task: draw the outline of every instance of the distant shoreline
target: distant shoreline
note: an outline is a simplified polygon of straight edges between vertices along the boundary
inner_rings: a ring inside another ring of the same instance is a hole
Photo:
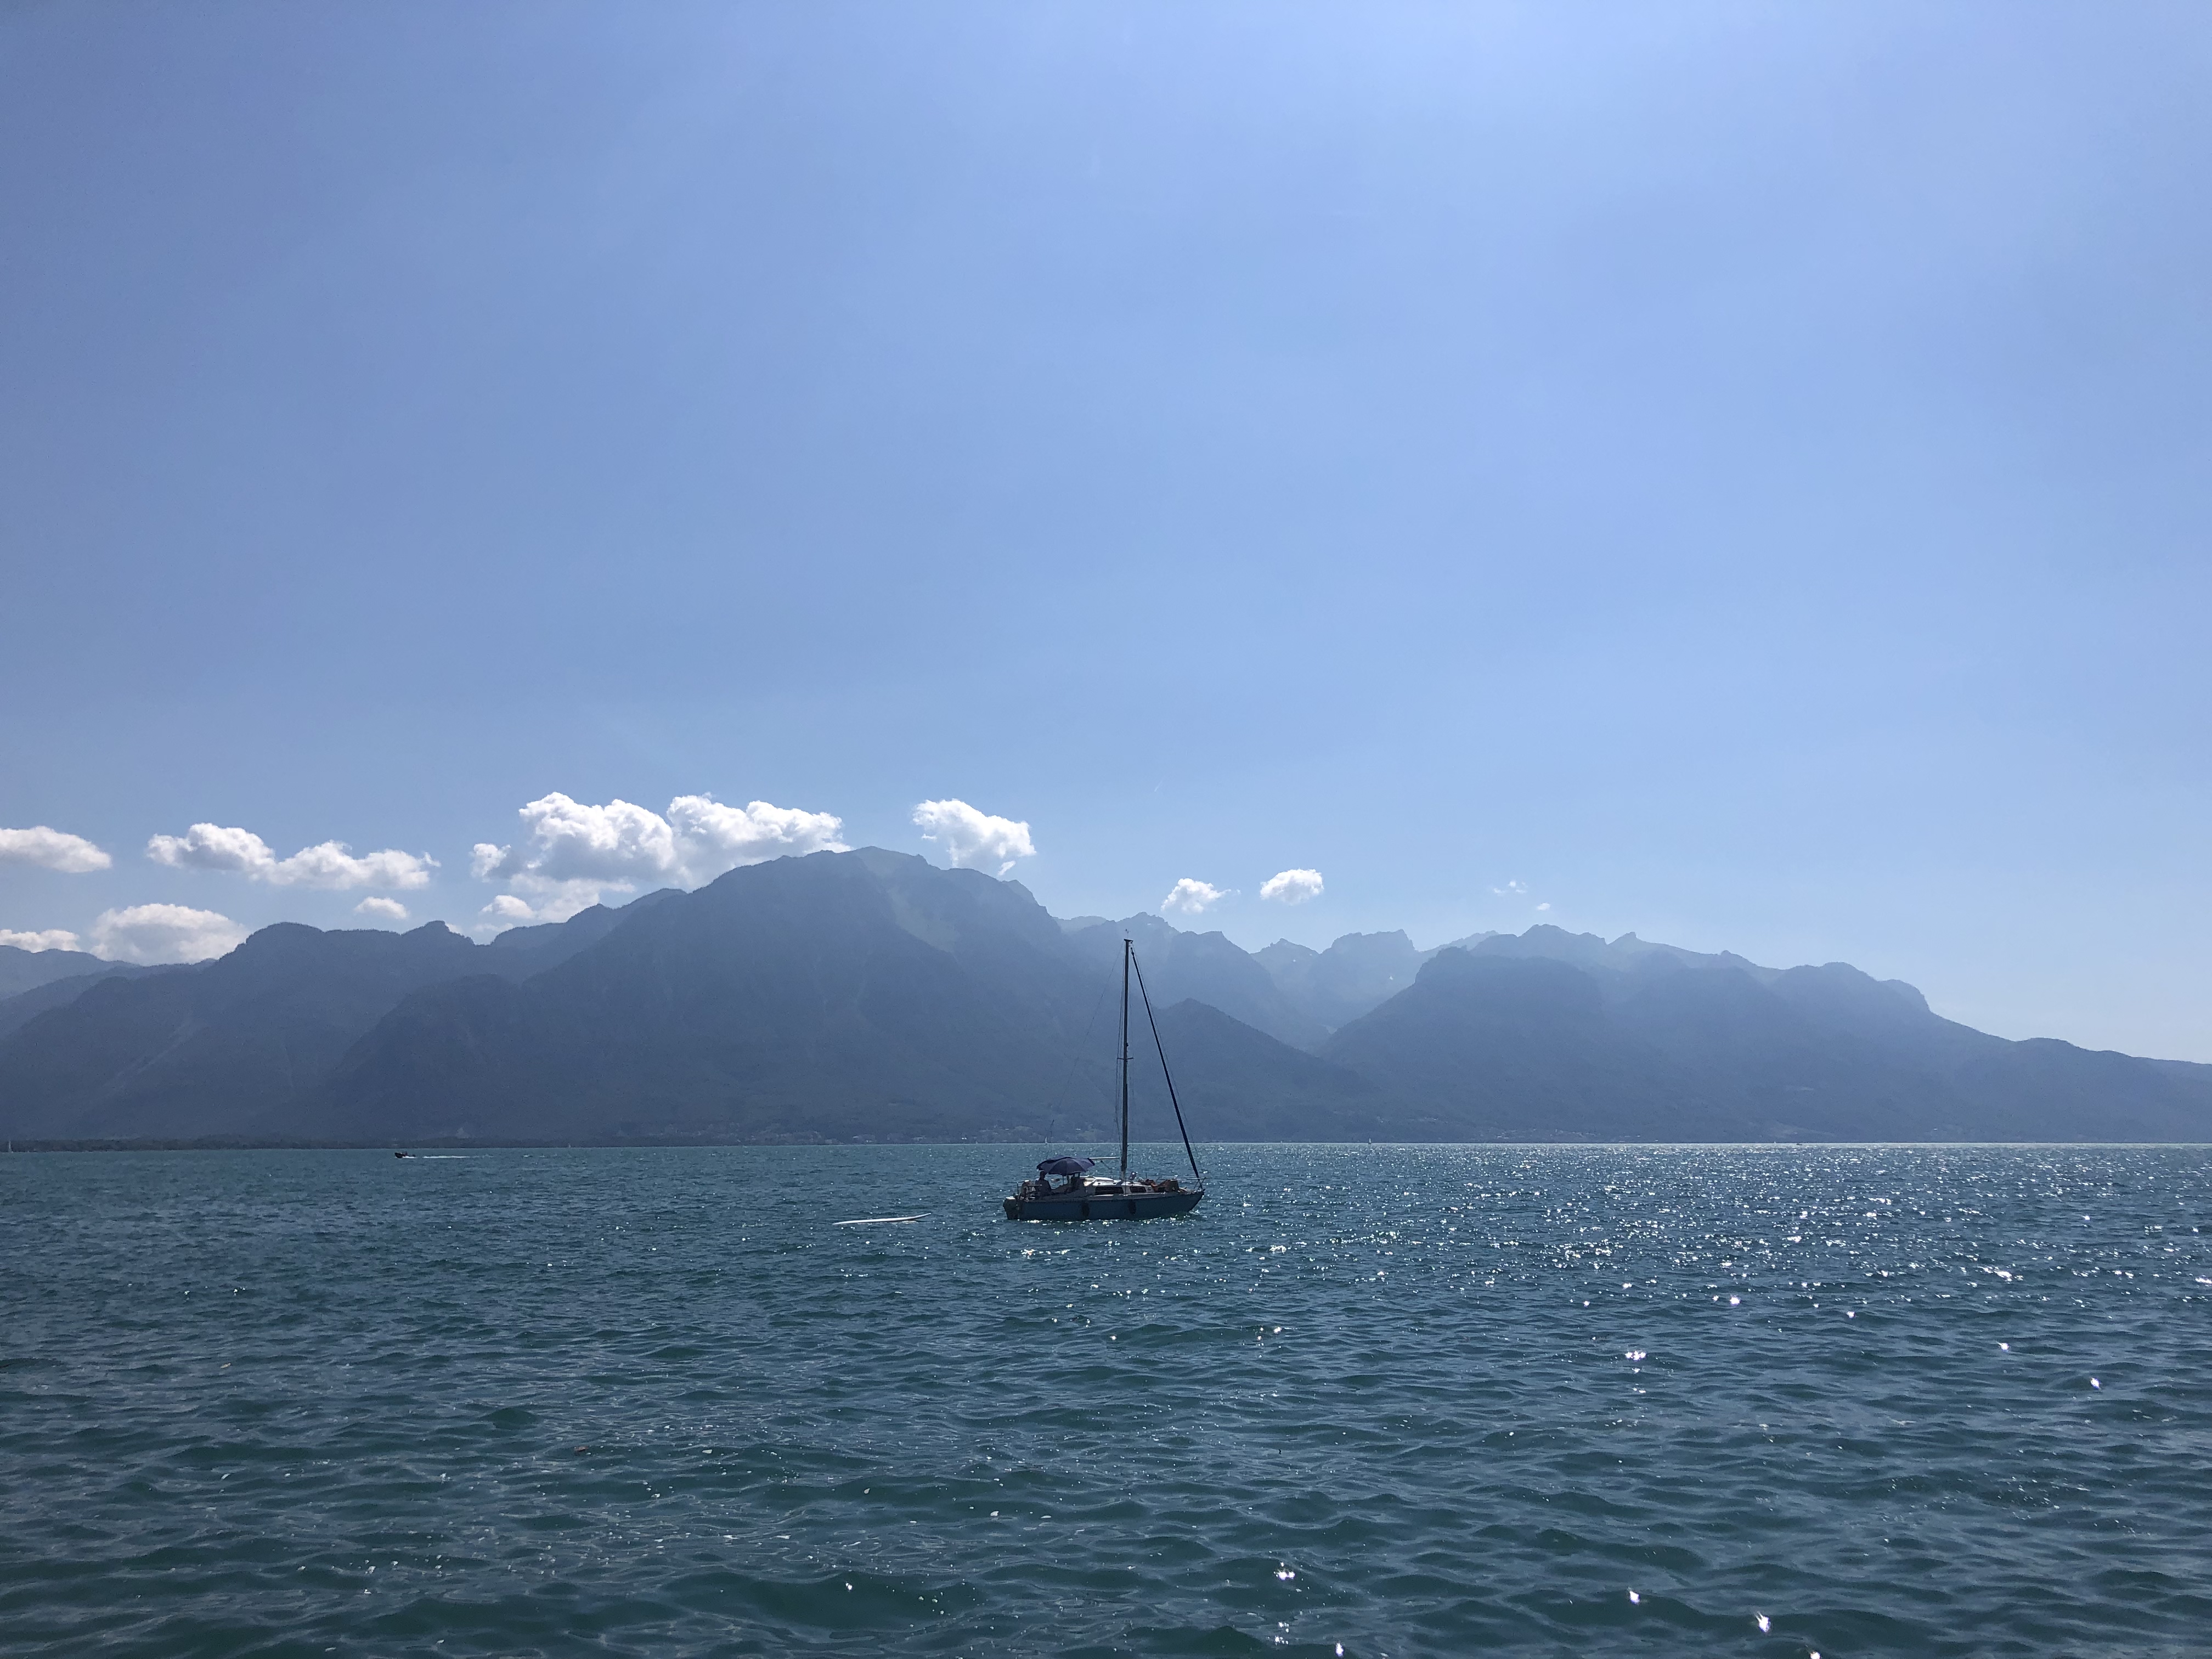
[[[41,1139],[13,1141],[3,1148],[5,1153],[273,1151],[423,1151],[696,1149],[710,1147],[1000,1146],[1094,1144],[1097,1137],[953,1140],[786,1137],[749,1139],[601,1139],[581,1141],[465,1139],[324,1141],[252,1138]],[[1717,1140],[1499,1138],[1479,1140],[1221,1140],[1213,1146],[1404,1147],[1637,1148],[1794,1148],[1841,1147],[1893,1148],[2048,1147],[2212,1148],[2212,1141],[1975,1139],[1870,1140],[1822,1139]]]

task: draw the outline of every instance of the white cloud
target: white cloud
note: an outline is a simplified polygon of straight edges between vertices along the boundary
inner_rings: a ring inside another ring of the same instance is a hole
[[[579,882],[625,887],[642,879],[689,885],[702,883],[733,868],[791,854],[848,850],[839,837],[842,821],[835,815],[780,807],[758,799],[742,808],[725,805],[703,794],[679,796],[671,802],[667,817],[621,799],[593,806],[554,792],[519,809],[526,834],[514,848],[480,843],[475,848],[471,870],[480,879],[531,878],[538,884]]]
[[[1194,878],[1186,878],[1179,879],[1161,904],[1164,910],[1198,914],[1203,912],[1230,895],[1231,891]]]
[[[0,928],[0,945],[32,952],[40,952],[51,950],[74,951],[80,949],[78,936],[73,932],[59,929],[26,932]]]
[[[959,799],[927,800],[913,808],[912,821],[922,830],[924,839],[939,843],[952,867],[981,867],[995,865],[998,876],[1005,877],[1018,859],[1036,854],[1028,823],[987,814]]]
[[[482,911],[489,927],[565,919],[598,902],[603,890],[631,891],[639,884],[694,886],[732,869],[784,855],[845,850],[839,817],[755,801],[742,808],[722,805],[704,793],[677,797],[665,816],[618,799],[600,805],[580,803],[556,791],[520,808],[523,837],[512,847],[478,842],[472,850],[471,872],[479,879],[507,882],[514,890],[499,896]]]
[[[112,856],[90,841],[42,825],[25,829],[0,829],[0,862],[27,863],[64,873],[85,873],[111,867]]]
[[[199,961],[227,952],[246,939],[247,929],[220,914],[173,904],[152,903],[100,913],[92,927],[93,953],[106,959],[144,964]]]
[[[374,886],[410,890],[428,886],[438,861],[426,855],[411,854],[395,849],[383,849],[355,857],[343,842],[328,842],[304,849],[279,862],[265,878],[276,884],[333,889]]]
[[[635,884],[586,880],[549,881],[524,873],[511,878],[514,890],[497,895],[478,912],[482,920],[468,931],[485,938],[514,926],[563,921],[600,902],[603,894],[610,890],[626,894],[635,890]]]
[[[1302,903],[1322,895],[1324,888],[1323,878],[1319,872],[1310,869],[1289,869],[1279,872],[1267,880],[1259,890],[1261,898],[1291,904]]]
[[[514,878],[514,884],[532,896],[513,891],[498,894],[479,910],[480,920],[466,930],[484,939],[514,927],[564,921],[600,901],[602,894],[610,890],[625,893],[634,890],[634,883],[611,884],[592,881],[545,882],[526,875]]]
[[[305,848],[281,860],[258,836],[242,828],[194,823],[184,836],[156,835],[149,841],[145,853],[153,861],[172,867],[236,872],[268,884],[335,890],[369,886],[410,890],[428,886],[436,860],[387,848],[356,857],[344,843],[331,841]]]
[[[498,848],[483,842],[475,847],[471,869],[480,878],[503,879],[527,877],[538,883],[581,881],[628,886],[638,879],[671,880],[680,869],[673,827],[658,813],[617,799],[602,805],[586,805],[556,792],[527,804],[518,811],[524,827],[524,839],[514,847]]]
[[[225,828],[210,823],[194,824],[184,837],[157,835],[149,839],[145,850],[149,860],[168,866],[254,873],[273,867],[276,861],[272,850],[258,836],[241,828]]]
[[[356,914],[402,922],[408,919],[409,913],[404,904],[397,900],[381,896],[372,896],[362,900],[354,907]]]
[[[1525,896],[1529,891],[1528,885],[1519,879],[1509,879],[1504,886],[1494,887],[1490,890],[1493,895],[1503,896]]]
[[[685,795],[672,800],[668,814],[687,876],[695,883],[708,880],[731,869],[787,855],[849,850],[841,839],[842,820],[835,815],[779,807],[758,799],[741,809],[719,804],[708,795]]]
[[[1544,902],[1537,904],[1534,908],[1536,911],[1540,912],[1549,911],[1552,908],[1550,902]]]

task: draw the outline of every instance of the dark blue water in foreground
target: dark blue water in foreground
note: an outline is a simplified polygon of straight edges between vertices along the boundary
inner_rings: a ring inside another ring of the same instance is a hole
[[[999,1220],[995,1195],[1035,1153],[1007,1147],[503,1152],[403,1163],[380,1153],[25,1155],[0,1160],[0,1648],[10,1652],[185,1655],[1240,1654],[2152,1655],[2212,1648],[2212,1153],[2202,1149],[1244,1148],[1216,1152],[1216,1197],[1183,1220],[1048,1226]],[[921,1211],[911,1225],[836,1228],[836,1219]]]

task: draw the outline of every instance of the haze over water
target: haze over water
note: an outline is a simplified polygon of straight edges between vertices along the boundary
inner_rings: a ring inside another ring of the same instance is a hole
[[[998,1218],[996,1196],[1039,1154],[1019,1147],[511,1151],[400,1162],[377,1152],[36,1155],[0,1161],[0,1648],[121,1655],[1312,1654],[2136,1655],[2202,1651],[2212,1518],[2210,1152],[2200,1147],[1237,1147],[1214,1151],[1206,1207],[1177,1222],[1018,1226]],[[920,1212],[913,1224],[839,1228],[837,1220]]]

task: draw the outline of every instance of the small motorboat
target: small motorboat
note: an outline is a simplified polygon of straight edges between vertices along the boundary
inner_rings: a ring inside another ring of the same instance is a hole
[[[1113,1177],[1093,1175],[1098,1160],[1073,1155],[1048,1158],[1037,1165],[1037,1179],[1024,1182],[1003,1200],[1006,1217],[1015,1220],[1057,1221],[1149,1218],[1181,1214],[1196,1208],[1206,1194],[1184,1121],[1132,942],[1125,938],[1120,1030],[1120,1173]],[[1193,1182],[1186,1187],[1179,1178],[1134,1178],[1129,1172],[1129,1068],[1131,1060],[1130,991],[1133,974],[1160,1060],[1163,1076],[1190,1164]]]

